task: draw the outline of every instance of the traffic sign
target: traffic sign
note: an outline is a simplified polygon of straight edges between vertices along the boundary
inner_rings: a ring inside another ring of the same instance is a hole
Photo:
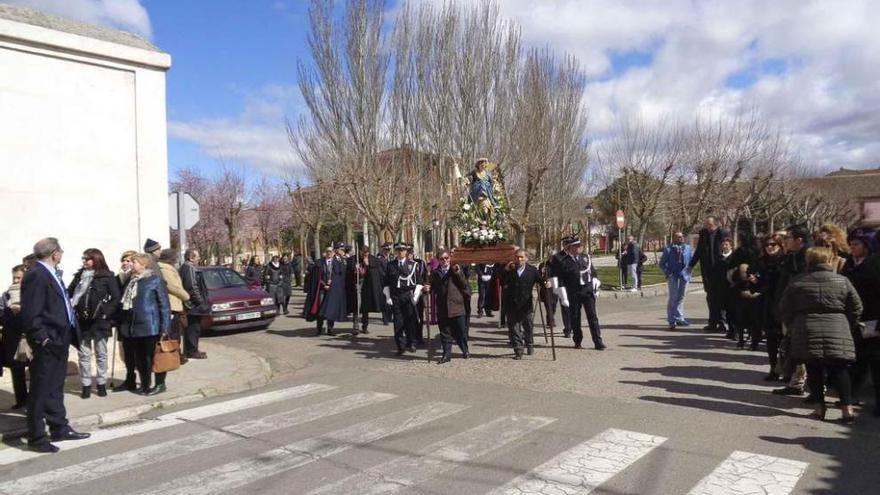
[[[617,210],[616,213],[616,224],[618,229],[624,229],[625,225],[625,215],[623,210]]]
[[[183,197],[182,205],[177,192],[174,192],[169,195],[169,222],[172,230],[177,230],[179,224],[178,219],[182,217],[184,229],[191,229],[198,223],[200,212],[200,204],[188,193],[182,193]]]

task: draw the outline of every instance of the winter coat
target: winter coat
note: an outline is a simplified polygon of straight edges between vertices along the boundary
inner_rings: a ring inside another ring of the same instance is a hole
[[[121,298],[121,293],[118,282],[113,273],[109,271],[96,271],[87,291],[80,299],[75,309],[82,335],[109,338],[112,332],[113,321],[117,313]],[[72,295],[80,281],[82,274],[82,270],[78,270],[68,288],[68,294]]]
[[[432,271],[429,279],[432,294],[437,306],[437,316],[441,319],[452,318],[466,315],[468,309],[465,302],[470,299],[471,295],[470,288],[460,268],[457,272],[450,268],[444,276],[440,269]]]
[[[170,304],[171,312],[180,313],[184,311],[184,303],[188,303],[190,298],[189,293],[185,290],[178,271],[170,264],[162,262],[158,263],[160,269],[161,277],[165,282]]]
[[[693,257],[693,250],[689,244],[676,245],[672,243],[664,248],[660,259],[659,266],[667,278],[675,278],[690,281],[691,275],[687,269]]]
[[[325,291],[325,295],[322,300],[319,314],[323,319],[337,322],[346,320],[348,312],[347,297],[347,293],[346,260],[335,256],[328,268],[325,260],[320,262],[319,266],[325,270],[325,283],[330,283],[330,289]]]
[[[516,267],[514,266],[509,269],[505,268],[501,275],[503,287],[503,306],[507,314],[511,314],[524,315],[532,312],[534,308],[533,291],[534,288],[542,289],[543,285],[540,273],[536,267],[527,264],[521,276],[519,275]]]
[[[125,338],[149,337],[167,333],[170,328],[170,306],[168,292],[161,276],[151,275],[137,280],[137,292],[132,303],[132,307],[127,313],[125,323],[121,326],[120,331]]]
[[[208,314],[211,310],[207,303],[206,295],[199,281],[195,265],[191,262],[187,261],[182,264],[178,270],[183,288],[190,295],[190,308],[187,314],[198,315]]]
[[[820,265],[813,268],[810,272],[792,279],[783,294],[780,306],[780,318],[788,329],[791,336],[791,356],[798,361],[822,360],[855,361],[855,351],[852,331],[862,312],[862,302],[853,286],[846,277],[834,273],[829,265]]]
[[[873,255],[868,257],[856,267],[854,260],[849,259],[844,266],[841,274],[847,277],[854,286],[862,301],[864,310],[861,316],[861,321],[872,321],[880,319],[880,256]],[[856,334],[856,341],[857,355],[858,359],[880,360],[880,338],[862,339],[860,334]]]

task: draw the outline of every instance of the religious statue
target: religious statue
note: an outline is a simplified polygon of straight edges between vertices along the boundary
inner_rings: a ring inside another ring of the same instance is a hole
[[[468,196],[475,208],[477,216],[490,224],[494,224],[498,213],[499,206],[499,202],[497,194],[502,192],[500,190],[500,185],[490,171],[495,167],[485,158],[479,158],[475,164],[474,169],[468,176]]]

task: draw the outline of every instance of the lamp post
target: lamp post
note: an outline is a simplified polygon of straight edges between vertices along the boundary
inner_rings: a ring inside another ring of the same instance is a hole
[[[437,243],[438,229],[440,222],[437,216],[437,206],[436,204],[431,207],[432,221],[432,251],[436,257],[438,247]]]
[[[584,209],[586,220],[587,249],[589,255],[592,253],[591,236],[590,219],[594,211],[591,203],[588,203]]]

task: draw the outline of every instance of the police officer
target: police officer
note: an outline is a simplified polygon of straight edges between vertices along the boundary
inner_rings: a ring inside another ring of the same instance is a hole
[[[573,333],[574,347],[578,349],[582,348],[583,333],[581,327],[581,307],[585,312],[594,346],[598,350],[603,350],[607,347],[602,340],[600,327],[596,310],[596,295],[601,284],[598,278],[590,256],[582,254],[583,248],[579,239],[575,236],[570,236],[563,239],[565,254],[554,258],[551,283],[556,292],[563,307],[563,311],[569,311],[570,329]]]
[[[385,281],[383,290],[386,300],[386,304],[392,308],[395,341],[397,346],[397,355],[402,355],[405,351],[415,352],[415,341],[417,330],[418,320],[416,312],[416,294],[421,293],[422,285],[419,276],[417,263],[412,260],[408,259],[409,246],[403,243],[397,243],[394,247],[398,257],[388,261],[386,268]]]

